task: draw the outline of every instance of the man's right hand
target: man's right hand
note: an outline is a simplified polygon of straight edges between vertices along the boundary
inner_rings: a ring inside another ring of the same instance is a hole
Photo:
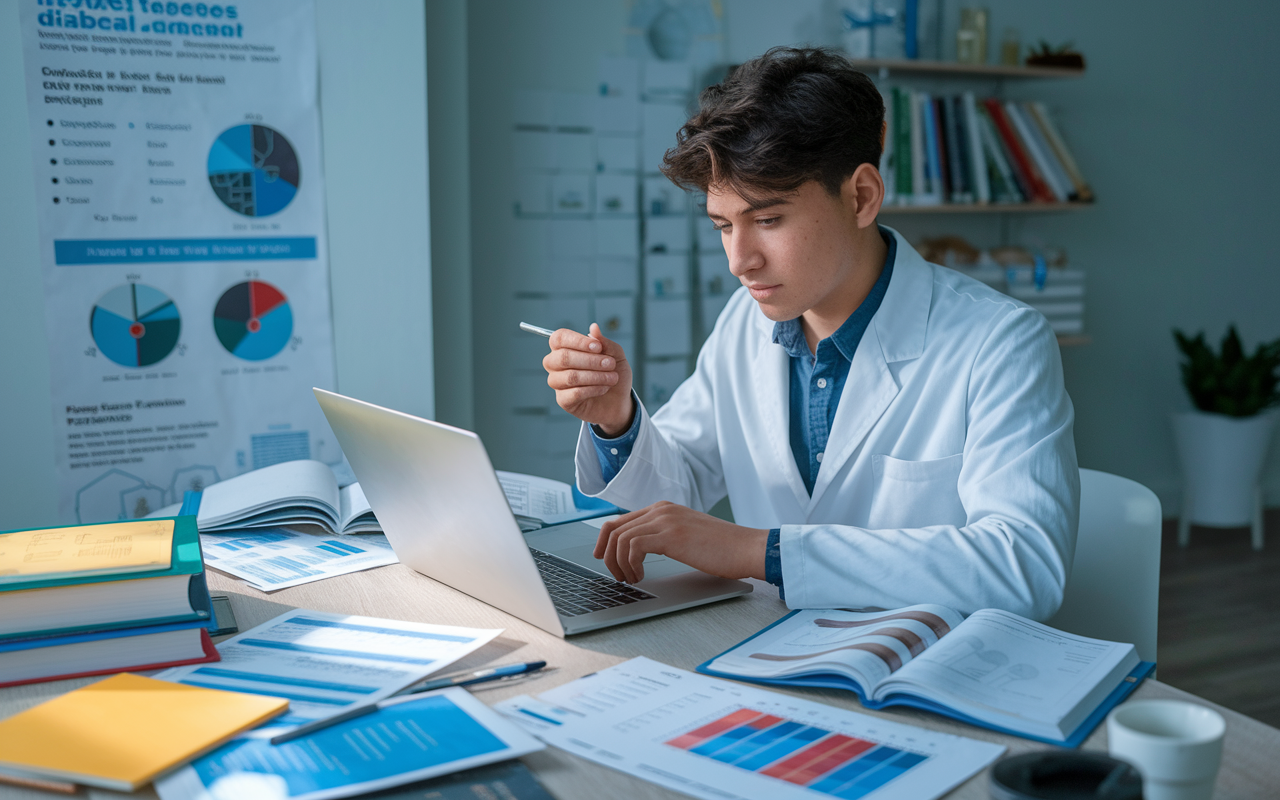
[[[551,351],[542,361],[548,373],[548,385],[555,390],[558,405],[572,415],[586,422],[597,425],[609,439],[621,435],[630,427],[635,410],[632,398],[632,371],[621,346],[603,336],[598,325],[592,323],[589,336],[565,328],[555,331],[549,341]]]

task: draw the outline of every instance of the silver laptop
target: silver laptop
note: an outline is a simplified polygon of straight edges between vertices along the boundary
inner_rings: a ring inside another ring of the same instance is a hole
[[[749,593],[751,584],[712,576],[665,557],[651,554],[644,563],[645,579],[634,586],[613,580],[604,564],[591,555],[600,530],[588,522],[578,522],[522,533],[477,434],[315,388],[317,399],[396,555],[409,567],[558,636],[574,634]]]

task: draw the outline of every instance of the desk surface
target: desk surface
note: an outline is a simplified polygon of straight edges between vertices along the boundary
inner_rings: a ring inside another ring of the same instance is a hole
[[[476,696],[489,704],[522,693],[536,694],[583,675],[641,655],[689,670],[787,613],[774,588],[759,581],[752,595],[562,640],[402,566],[396,565],[307,584],[267,595],[221,573],[209,571],[210,591],[230,594],[241,631],[294,607],[424,622],[505,629],[505,633],[449,670],[500,662],[545,660],[555,668],[517,683],[477,689]],[[1214,800],[1275,797],[1280,781],[1280,730],[1149,679],[1134,693],[1137,698],[1186,698],[1215,708],[1228,719],[1224,755]],[[608,797],[673,798],[684,796],[550,748],[524,759],[559,800]],[[863,709],[851,693],[832,690],[775,690],[872,715],[1006,745],[1012,754],[1045,747],[1037,743],[980,729],[911,709],[893,709],[880,712]],[[83,679],[37,684],[0,690],[0,716],[6,716],[91,681]],[[946,796],[953,799],[975,800],[989,798],[987,773],[983,771]],[[49,800],[58,795],[0,787],[0,796]],[[1106,750],[1105,724],[1085,742],[1084,749]]]

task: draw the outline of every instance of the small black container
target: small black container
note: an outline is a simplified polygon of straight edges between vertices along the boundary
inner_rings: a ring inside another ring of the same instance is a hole
[[[1003,758],[992,767],[990,781],[991,796],[996,800],[1142,800],[1142,780],[1137,770],[1126,762],[1098,753],[1058,750],[1034,752]]]

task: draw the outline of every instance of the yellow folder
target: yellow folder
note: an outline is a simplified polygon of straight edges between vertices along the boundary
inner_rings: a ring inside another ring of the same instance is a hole
[[[121,791],[134,791],[158,776],[223,743],[236,734],[284,712],[289,706],[285,699],[187,686],[125,673],[72,691],[0,722],[0,770],[24,776],[58,779]]]

